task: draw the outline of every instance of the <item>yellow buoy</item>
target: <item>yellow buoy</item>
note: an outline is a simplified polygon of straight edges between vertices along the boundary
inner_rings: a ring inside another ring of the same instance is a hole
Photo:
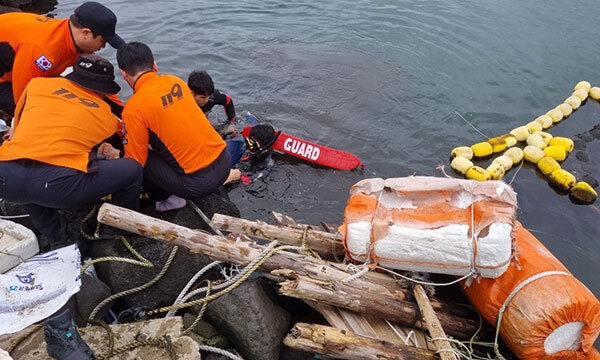
[[[507,150],[504,154],[505,155],[512,159],[513,164],[517,164],[522,161],[522,160],[524,156],[523,150],[517,147],[513,148],[511,148]]]
[[[492,163],[497,163],[503,166],[503,167],[505,171],[506,172],[511,169],[512,165],[513,167],[513,162],[511,158],[509,156],[505,155],[501,155],[493,160]]]
[[[538,161],[537,166],[540,171],[546,176],[550,176],[550,174],[556,170],[561,168],[557,161],[554,159],[550,157],[544,157]]]
[[[563,119],[564,115],[562,111],[556,108],[554,108],[546,113],[546,115],[550,116],[552,119],[554,123],[560,122]]]
[[[543,129],[546,129],[552,126],[553,122],[553,120],[550,116],[546,115],[542,115],[540,116],[534,120],[542,125]]]
[[[513,135],[517,140],[518,141],[525,141],[530,134],[532,133],[528,127],[526,126],[520,126],[510,131],[510,135]]]
[[[569,104],[563,103],[556,107],[556,109],[558,109],[562,112],[564,117],[567,117],[572,113],[573,109]]]
[[[549,141],[548,145],[553,146],[562,146],[568,154],[569,153],[574,150],[574,142],[570,138],[562,137],[554,137]]]
[[[509,134],[504,134],[499,137],[501,138],[506,142],[507,146],[507,147],[511,147],[515,145],[517,142],[517,140],[513,135]]]
[[[589,92],[590,97],[591,97],[596,100],[599,100],[600,98],[600,87],[592,87]]]
[[[535,121],[532,121],[525,125],[529,128],[529,129],[531,133],[533,133],[544,130],[541,124]]]
[[[581,181],[583,182],[577,182],[571,189],[571,195],[580,200],[586,203],[593,203],[598,197],[597,193],[588,183]]]
[[[541,131],[536,134],[538,134],[542,137],[545,143],[548,144],[553,137],[551,134],[543,131]]]
[[[534,133],[529,136],[526,141],[528,145],[536,147],[540,149],[544,149],[547,145],[542,136],[537,133]]]
[[[581,99],[576,96],[570,96],[564,101],[565,103],[570,105],[573,109],[573,110],[577,110],[580,107],[581,103]]]
[[[579,90],[575,90],[572,95],[578,97],[582,102],[586,100],[588,96],[588,91],[590,90],[581,89],[577,89]]]
[[[552,146],[548,146],[543,150],[546,155],[547,156],[551,157],[558,161],[564,161],[566,158],[566,152],[565,150],[562,146],[556,145]]]
[[[561,169],[557,169],[552,172],[549,177],[550,181],[561,189],[568,190],[575,184],[576,180],[572,174],[565,170]]]
[[[467,170],[466,177],[469,179],[480,181],[485,181],[490,179],[491,175],[487,170],[482,168],[478,166],[473,166]]]
[[[464,157],[457,156],[452,160],[451,165],[452,169],[463,175],[467,173],[468,169],[473,166],[473,163],[468,159]]]
[[[451,153],[451,158],[460,157],[462,157],[470,160],[471,159],[473,158],[473,152],[471,148],[466,146],[461,146],[453,149]]]
[[[493,180],[498,180],[502,179],[505,173],[505,169],[504,168],[501,164],[492,162],[486,169],[490,175]]]
[[[506,141],[500,137],[493,137],[495,138],[491,138],[487,141],[491,146],[492,144],[492,152],[494,153],[498,153],[503,151],[506,149],[507,145]]]
[[[546,155],[543,150],[540,149],[536,147],[529,145],[523,149],[524,158],[525,160],[535,164]]]
[[[591,84],[587,81],[579,81],[574,88],[575,91],[580,89],[584,89],[587,93],[590,90],[591,86]]]
[[[492,154],[493,150],[492,146],[490,143],[486,142],[481,142],[473,145],[471,147],[474,157],[478,157],[479,158],[488,156]]]

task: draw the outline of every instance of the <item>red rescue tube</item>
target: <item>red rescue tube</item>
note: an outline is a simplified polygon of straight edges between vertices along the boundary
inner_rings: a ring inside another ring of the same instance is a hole
[[[321,145],[281,132],[278,138],[272,146],[273,150],[291,155],[298,158],[317,164],[335,169],[346,170],[351,170],[360,167],[364,168],[363,163],[354,155],[348,152]],[[241,133],[247,137],[252,127],[248,126]]]

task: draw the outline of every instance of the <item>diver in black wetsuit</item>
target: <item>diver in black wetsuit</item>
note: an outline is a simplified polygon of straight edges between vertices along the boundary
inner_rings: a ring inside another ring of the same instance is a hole
[[[211,76],[205,71],[193,71],[188,78],[188,86],[191,90],[198,105],[206,115],[210,112],[215,105],[223,105],[229,123],[236,121],[236,115],[233,102],[230,96],[215,88]]]

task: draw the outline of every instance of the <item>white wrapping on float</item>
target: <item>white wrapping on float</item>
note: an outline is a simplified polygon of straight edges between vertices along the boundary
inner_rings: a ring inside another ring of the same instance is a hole
[[[470,180],[422,177],[409,177],[390,179],[367,179],[356,184],[351,191],[351,198],[346,209],[344,242],[348,253],[355,260],[363,262],[369,260],[389,268],[410,271],[440,273],[460,276],[475,273],[484,277],[496,278],[505,272],[510,263],[516,211],[516,193],[507,185],[501,181],[478,182]],[[438,218],[428,221],[427,215],[432,210],[454,212],[464,215],[460,222]],[[378,202],[375,208],[365,205],[374,199]],[[481,209],[490,210],[488,214],[481,214]],[[472,226],[475,230],[475,237],[470,236]],[[372,198],[365,200],[364,195]]]

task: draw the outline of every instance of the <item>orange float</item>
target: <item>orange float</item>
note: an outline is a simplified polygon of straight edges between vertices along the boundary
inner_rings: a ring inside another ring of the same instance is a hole
[[[472,304],[491,325],[496,326],[499,315],[501,315],[499,332],[507,346],[521,359],[527,360],[532,359],[561,360],[576,359],[600,359],[600,353],[592,346],[600,331],[600,301],[579,281],[543,246],[541,242],[519,223],[516,224],[516,246],[518,250],[518,260],[512,262],[507,271],[501,276],[495,279],[483,278],[475,281],[469,286],[463,281],[464,291]]]

